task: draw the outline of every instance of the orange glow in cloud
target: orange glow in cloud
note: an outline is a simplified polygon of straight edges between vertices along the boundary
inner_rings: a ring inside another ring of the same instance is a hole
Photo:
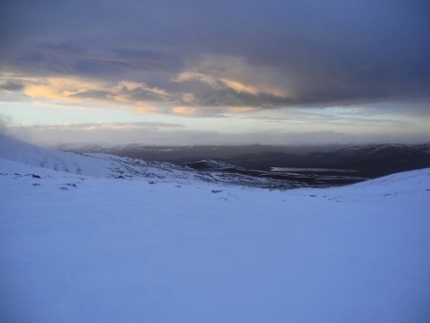
[[[183,72],[185,73],[180,73],[177,77],[173,79],[173,81],[178,82],[193,81],[197,81],[208,84],[210,86],[214,88],[219,88],[219,86],[218,79],[212,76],[203,74],[202,73],[188,72]]]
[[[114,83],[106,81],[73,77],[20,77],[19,82],[24,84],[23,93],[34,100],[47,105],[52,104],[68,103],[77,108],[85,108],[94,104],[133,109],[135,114],[171,114],[187,116],[219,116],[225,113],[239,114],[260,110],[261,106],[253,106],[248,103],[246,106],[238,106],[233,93],[231,100],[222,105],[207,106],[203,96],[208,94],[200,92],[193,93],[193,88],[190,89],[188,85],[184,87],[185,92],[170,92],[166,89],[148,85],[142,82],[124,80]],[[178,74],[176,78],[169,80],[175,82],[189,82],[193,81],[206,84],[215,90],[213,94],[215,98],[219,89],[230,89],[237,93],[246,93],[257,98],[260,95],[270,95],[280,98],[286,98],[286,92],[271,86],[267,76],[262,79],[249,77],[250,72],[255,71],[246,67],[246,74],[240,75],[236,71],[232,71],[233,78],[229,76],[228,71],[217,76],[212,75],[212,73],[201,73],[190,71]],[[13,75],[2,74],[0,77],[14,79]],[[239,70],[244,69],[243,65]]]
[[[202,110],[195,107],[174,107],[172,110],[173,114],[183,115],[188,116],[195,116],[200,115],[202,114]]]
[[[136,103],[133,109],[133,112],[136,114],[147,115],[156,114],[160,114],[160,109],[156,107],[152,104],[143,102],[140,102]]]
[[[148,87],[143,83],[126,81],[122,81],[113,86],[104,82],[94,81],[90,82],[78,79],[66,78],[45,78],[43,79],[33,79],[30,84],[25,87],[24,92],[27,96],[36,99],[40,98],[73,103],[82,103],[88,101],[97,101],[104,104],[128,104],[136,106],[140,109],[144,109],[149,110],[145,101],[133,98],[133,91],[141,90],[162,97],[167,97],[170,95],[165,91],[155,87]],[[87,96],[81,98],[78,94],[94,93],[99,92],[106,92],[106,97]]]
[[[89,91],[96,91],[103,88],[102,84],[95,82],[92,83],[81,80],[69,78],[47,78],[43,79],[36,79],[32,80],[31,84],[25,87],[24,93],[30,97],[35,98],[41,98],[73,102],[83,102],[83,98],[76,97],[73,95]]]
[[[254,112],[260,109],[257,108],[255,107],[232,107],[228,109],[228,112],[235,114],[247,113]]]
[[[224,86],[233,90],[238,93],[248,93],[256,96],[262,94],[267,94],[275,96],[284,98],[288,97],[287,91],[283,89],[282,90],[266,84],[252,85],[246,84],[243,82],[222,77],[217,77],[210,75],[200,73],[192,72],[185,72],[180,74],[172,81],[179,82],[196,81],[201,82],[207,84],[213,88],[218,89]]]

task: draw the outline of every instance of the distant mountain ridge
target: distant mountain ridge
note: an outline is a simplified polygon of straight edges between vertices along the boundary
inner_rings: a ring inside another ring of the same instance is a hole
[[[391,174],[398,172],[430,167],[430,143],[415,145],[391,144],[370,144],[347,147],[334,147],[322,146],[319,150],[317,146],[313,147],[314,151],[307,152],[310,148],[306,147],[301,150],[296,147],[267,146],[259,145],[235,146],[196,146],[170,147],[144,146],[136,144],[104,148],[98,145],[86,145],[79,147],[71,147],[66,145],[58,146],[60,150],[80,152],[80,153],[101,152],[127,157],[175,163],[179,165],[187,165],[207,159],[222,161],[249,170],[270,171],[273,167],[284,168],[308,168],[345,169],[356,170],[356,175],[365,178],[374,178]],[[300,173],[310,173],[304,171]]]
[[[40,147],[0,134],[0,160],[7,160],[41,168],[42,172],[56,171],[76,175],[123,179],[140,179],[147,180],[152,184],[170,182],[181,184],[194,181],[275,189],[288,189],[308,186],[305,182],[280,177],[276,178],[245,172],[230,172],[225,169],[226,164],[215,161],[207,161],[212,167],[199,170],[185,165],[178,165],[166,162],[151,161],[103,153],[99,151],[91,153],[78,153],[61,151]],[[0,173],[4,172],[0,163]]]

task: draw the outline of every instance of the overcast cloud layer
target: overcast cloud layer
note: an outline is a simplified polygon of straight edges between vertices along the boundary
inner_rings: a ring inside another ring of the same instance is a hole
[[[119,104],[130,104],[142,112],[213,115],[227,111],[237,112],[294,106],[315,107],[389,101],[411,98],[426,98],[430,96],[430,3],[426,1],[302,1],[143,1],[133,0],[75,1],[6,1],[0,12],[0,65],[1,69],[0,90],[23,93],[28,97],[76,102],[91,101]]]
[[[325,0],[254,1],[234,0],[225,1],[83,0],[68,1],[60,0],[5,0],[0,9],[0,115],[3,119],[0,129],[39,142],[73,141],[138,142],[149,144],[258,143],[281,144],[295,143],[428,142],[430,138],[430,1],[364,0],[339,1]]]

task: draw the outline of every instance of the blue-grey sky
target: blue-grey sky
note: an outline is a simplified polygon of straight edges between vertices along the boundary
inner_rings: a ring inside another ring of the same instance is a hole
[[[430,141],[430,54],[430,3],[426,1],[367,0],[336,1],[332,0],[252,1],[237,0],[223,1],[140,1],[136,0],[72,1],[54,0],[13,1],[5,0],[0,11],[0,116],[9,132],[25,132],[36,141],[83,141],[138,142],[160,144],[217,143],[293,143],[394,141],[401,142]]]

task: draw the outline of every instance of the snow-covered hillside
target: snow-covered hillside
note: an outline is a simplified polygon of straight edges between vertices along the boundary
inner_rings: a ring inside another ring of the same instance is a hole
[[[307,186],[306,184],[291,180],[275,180],[270,178],[253,176],[238,173],[222,172],[220,167],[215,167],[213,171],[199,171],[165,162],[147,161],[101,153],[89,153],[81,154],[61,151],[35,146],[7,136],[0,133],[0,158],[16,161],[30,165],[52,170],[74,174],[110,178],[145,179],[154,182],[162,182],[187,183],[191,181],[199,181],[237,185],[237,184],[263,188],[278,188],[287,189]]]
[[[52,170],[74,174],[99,177],[116,178],[132,178],[136,177],[147,178],[162,178],[166,177],[178,179],[181,178],[192,178],[192,174],[170,164],[166,163],[149,162],[128,158],[123,158],[116,156],[104,154],[79,154],[54,150],[35,146],[0,134],[0,158],[23,163],[30,165]]]
[[[0,322],[329,322],[429,322],[430,315],[430,169],[402,173],[341,188],[317,189],[304,188],[284,191],[271,190],[204,181],[180,169],[152,165],[105,155],[84,156],[47,150],[0,137]]]

